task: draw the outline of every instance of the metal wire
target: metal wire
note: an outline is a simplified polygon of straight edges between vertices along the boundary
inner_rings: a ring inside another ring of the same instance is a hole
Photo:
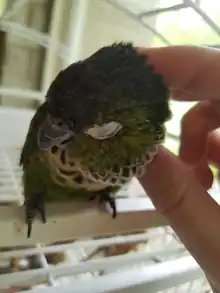
[[[220,37],[220,28],[218,24],[217,26],[217,23],[210,18],[200,7],[192,2],[193,1],[188,0],[187,2],[189,6],[190,7],[199,15],[203,18],[203,19],[217,35]]]
[[[44,95],[43,92],[32,90],[17,88],[8,87],[0,86],[0,95],[14,97],[25,99],[30,99],[42,101],[44,99]]]
[[[139,23],[149,31],[151,32],[161,40],[167,45],[171,45],[171,43],[161,34],[156,30],[146,23],[144,22],[136,15],[123,7],[115,2],[111,0],[104,0],[112,6],[121,11],[126,15],[134,20]]]
[[[180,4],[168,7],[157,9],[151,10],[147,12],[145,12],[138,14],[139,19],[140,18],[147,17],[160,14],[161,13],[169,12],[171,11],[175,11],[179,10],[178,11],[182,9],[187,8],[187,5],[183,3],[184,4]]]
[[[65,60],[69,57],[69,52],[70,48],[69,48],[63,44],[57,41],[56,41],[50,37],[48,35],[31,28],[28,28],[16,22],[1,20],[0,21],[0,29],[4,31],[9,33],[14,34],[20,37],[28,40],[34,43],[42,46],[46,48],[48,48],[55,45],[57,47],[58,51],[58,56]]]

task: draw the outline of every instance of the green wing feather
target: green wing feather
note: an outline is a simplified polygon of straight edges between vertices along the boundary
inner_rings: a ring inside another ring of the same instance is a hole
[[[37,135],[37,134],[39,127],[44,120],[46,116],[46,103],[43,103],[38,109],[32,119],[30,123],[27,135],[21,152],[20,161],[20,165],[23,165],[24,168],[28,162],[30,157],[34,154],[34,152],[38,150]]]

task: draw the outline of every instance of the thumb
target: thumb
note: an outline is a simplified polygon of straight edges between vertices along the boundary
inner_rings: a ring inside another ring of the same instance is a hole
[[[220,216],[220,209],[218,205],[196,178],[194,173],[182,162],[174,155],[161,146],[158,153],[153,162],[146,167],[145,173],[139,180],[146,192],[152,201],[157,210],[163,213],[176,233],[207,275],[220,286],[220,271],[218,267],[220,260],[220,234],[219,230]]]
[[[196,188],[195,180],[193,172],[181,161],[177,157],[171,153],[166,149],[160,145],[158,153],[155,158],[153,162],[147,166],[144,174],[139,180],[147,194],[151,199],[153,203],[158,210],[162,212],[167,212],[175,207],[182,199],[186,194],[194,191],[188,191]]]

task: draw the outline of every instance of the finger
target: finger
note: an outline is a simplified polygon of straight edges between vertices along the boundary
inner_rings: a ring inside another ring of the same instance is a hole
[[[208,142],[208,147],[207,156],[209,163],[210,163],[215,166],[219,171],[220,169],[220,131],[218,130],[215,131],[209,135]],[[218,170],[217,177],[219,181],[220,179],[220,173]]]
[[[175,205],[181,200],[183,195],[188,192],[188,188],[193,188],[195,179],[192,168],[190,168],[161,146],[155,159],[152,164],[148,165],[143,176],[140,181],[147,193],[152,199],[156,207],[162,211],[166,212],[172,210]],[[192,184],[192,186],[189,185]]]
[[[180,156],[182,160],[189,164],[196,164],[206,155],[207,147],[207,141],[209,133],[214,130],[220,126],[220,116],[217,110],[218,110],[220,106],[218,102],[211,101],[199,102],[196,106],[195,106],[183,117],[181,125],[181,137],[180,152]]]
[[[206,190],[210,189],[213,183],[213,174],[209,166],[210,163],[219,169],[220,169],[220,131],[218,130],[214,130],[208,137],[207,146],[207,150],[205,158],[200,163],[193,167],[192,168],[193,171],[196,177],[200,183],[204,188]]]
[[[174,98],[180,100],[195,100],[218,99],[220,98],[219,91],[220,93],[220,50],[206,47],[186,46],[167,46],[169,47],[153,48],[148,49],[144,48],[139,49],[140,53],[147,55],[150,63],[154,65],[156,71],[161,73],[164,77],[166,82],[174,91]]]
[[[144,176],[139,179],[146,192],[149,196],[157,209],[163,213],[186,247],[191,253],[205,272],[215,280],[220,280],[220,270],[217,268],[220,261],[220,233],[218,228],[220,221],[220,209],[218,205],[208,194],[195,178],[186,166],[179,159],[161,146],[159,151],[153,162],[147,166]]]
[[[210,134],[208,138],[207,153],[207,157],[209,162],[211,163],[219,169],[220,169],[220,132],[219,130],[215,130]]]
[[[208,190],[212,187],[213,181],[213,175],[211,170],[207,162],[203,162],[193,168],[193,170],[194,174],[198,181],[203,186],[204,190]]]
[[[187,89],[172,89],[171,92],[171,97],[173,100],[182,101],[197,101],[201,100],[201,99],[195,91],[191,90]],[[208,97],[207,98],[208,100]]]

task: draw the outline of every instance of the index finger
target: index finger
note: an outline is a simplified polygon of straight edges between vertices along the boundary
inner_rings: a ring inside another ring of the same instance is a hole
[[[148,195],[151,199],[154,205],[158,211],[162,212],[185,246],[193,256],[207,275],[208,275],[220,285],[220,270],[217,268],[220,261],[220,252],[219,248],[220,242],[220,233],[216,230],[220,219],[220,208],[218,204],[207,192],[193,174],[190,169],[173,154],[163,147],[159,147],[158,153],[153,162],[146,167],[145,172],[139,180]]]
[[[174,94],[173,98],[178,100],[193,101],[212,99],[220,99],[220,50],[213,48],[181,45],[183,46],[173,46],[145,49],[147,48],[140,48],[140,53],[148,56],[148,62],[154,66],[155,70],[163,75],[166,83],[170,87]]]

